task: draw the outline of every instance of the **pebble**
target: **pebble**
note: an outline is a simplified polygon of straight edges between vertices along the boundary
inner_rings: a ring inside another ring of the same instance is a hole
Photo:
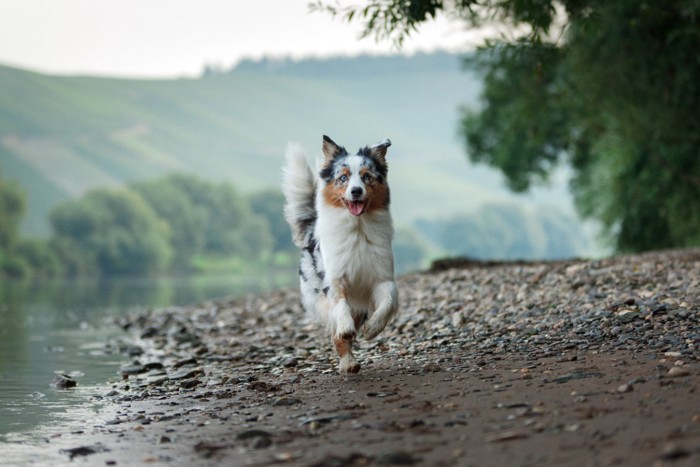
[[[50,385],[52,388],[61,390],[73,388],[77,386],[77,382],[74,379],[67,375],[61,374],[55,375],[55,376]]]
[[[268,447],[272,445],[272,434],[266,431],[257,429],[250,429],[252,430],[247,430],[240,433],[236,436],[237,439],[249,442],[251,446],[255,449],[260,449]]]
[[[623,349],[635,352],[654,351],[672,361],[683,359],[682,369],[700,358],[700,301],[685,298],[700,296],[700,288],[695,278],[700,277],[700,250],[682,250],[598,260],[484,265],[480,262],[452,260],[432,272],[404,276],[398,279],[401,312],[380,336],[381,345],[359,345],[355,355],[361,363],[391,359],[416,362],[423,372],[442,372],[466,364],[486,368],[493,352],[507,351],[532,353],[533,358]],[[301,307],[298,289],[286,289],[188,307],[145,310],[119,319],[119,325],[139,336],[143,336],[162,357],[150,360],[162,363],[170,381],[196,378],[208,386],[214,376],[204,375],[201,366],[207,362],[225,363],[254,362],[247,374],[236,375],[232,383],[268,373],[278,380],[287,369],[296,369],[296,374],[307,376],[334,372],[337,360],[323,329],[313,323],[305,324],[306,316]],[[264,381],[248,380],[259,392],[277,392],[279,385]],[[122,373],[137,377],[143,372],[159,370],[137,364],[122,369]],[[430,358],[436,351],[450,355],[450,360],[441,361]],[[151,348],[139,341],[137,347],[149,356],[153,355]],[[219,377],[220,383],[212,383],[214,389],[227,384],[228,378]],[[534,378],[533,372],[522,372],[519,376],[524,379]],[[474,360],[453,359],[464,355],[476,355]],[[171,387],[167,381],[157,380],[165,391]],[[579,376],[572,374],[554,382],[564,382]],[[672,270],[678,279],[669,283],[668,272]],[[673,370],[669,377],[686,374],[680,370]],[[685,318],[680,317],[679,310],[687,312]]]
[[[73,448],[65,449],[61,449],[60,452],[64,454],[68,454],[71,461],[76,457],[86,456],[98,453],[104,452],[108,452],[111,450],[100,444],[90,446],[81,446]]]
[[[296,358],[292,357],[285,360],[284,361],[282,364],[284,367],[289,368],[296,367],[298,364],[298,362]]]
[[[660,456],[659,457],[664,460],[674,460],[689,456],[690,452],[686,449],[674,443],[670,443],[665,446]]]
[[[203,374],[203,370],[199,368],[194,369],[185,369],[177,371],[169,375],[169,379],[173,380],[182,379],[188,379],[193,378],[199,375]]]
[[[667,376],[672,377],[681,377],[690,375],[690,371],[687,369],[681,366],[674,366],[668,371]]]
[[[486,441],[489,442],[503,442],[521,439],[527,438],[528,434],[524,432],[518,431],[507,431],[499,433],[493,435],[487,436]]]
[[[219,451],[228,447],[224,445],[215,444],[204,441],[199,441],[194,447],[194,451],[200,454],[206,458],[211,458]]]
[[[271,406],[290,406],[303,403],[300,399],[289,397],[280,397],[276,399],[275,399]]]
[[[578,379],[591,378],[607,386],[610,394],[627,394],[646,381],[636,379],[623,384],[605,380],[598,371],[569,363],[584,359],[586,354],[621,350],[658,359],[661,375],[667,378],[689,376],[700,359],[700,300],[685,297],[700,297],[700,249],[610,258],[600,260],[484,265],[480,263],[450,263],[453,267],[398,278],[401,311],[374,342],[359,341],[354,354],[363,367],[361,377],[373,377],[372,362],[391,362],[408,374],[437,373],[450,377],[465,373],[484,375],[499,365],[500,354],[521,352],[533,361],[547,356],[565,368],[554,372],[542,367],[515,368],[513,378],[533,379],[519,384],[573,384]],[[134,335],[135,344],[122,347],[139,358],[120,370],[129,380],[110,389],[109,396],[125,402],[168,397],[183,392],[187,397],[232,399],[232,404],[245,406],[246,398],[276,415],[295,417],[304,433],[355,423],[357,414],[341,404],[338,413],[324,414],[310,402],[294,397],[295,383],[337,373],[337,359],[324,328],[308,321],[297,289],[286,289],[191,306],[144,310],[117,318],[120,325]],[[510,443],[546,429],[540,407],[512,407],[513,425],[501,427],[485,438],[488,443]],[[204,457],[214,456],[219,449],[263,449],[273,444],[284,445],[282,432],[274,436],[269,432],[223,445],[202,443],[194,449]],[[406,397],[408,390],[377,386],[359,394],[369,402],[382,398],[381,402]],[[412,453],[394,452],[360,460],[367,463],[421,463]],[[264,427],[265,413],[242,413],[247,425]],[[271,455],[270,459],[284,462],[301,456],[294,450]],[[562,431],[585,431],[588,425],[575,423],[561,426]],[[155,421],[191,417],[185,412],[150,418]],[[493,381],[493,389],[508,390],[508,381]],[[572,394],[573,400],[581,405],[589,399],[584,395]],[[670,449],[659,455],[668,460],[679,454]],[[429,417],[415,426],[429,428]],[[674,271],[674,280],[669,282],[668,271]]]
[[[403,451],[397,451],[395,452],[390,452],[384,453],[379,456],[375,459],[375,462],[380,465],[411,465],[419,463],[422,459],[415,457],[410,453]],[[361,462],[363,463],[358,465],[364,464],[366,462]]]
[[[125,366],[120,369],[120,373],[125,376],[133,375],[137,375],[143,373],[147,371],[146,367],[140,364],[133,364],[135,365],[131,365]]]

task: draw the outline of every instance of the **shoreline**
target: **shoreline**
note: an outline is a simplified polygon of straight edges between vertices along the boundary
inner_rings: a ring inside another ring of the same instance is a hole
[[[93,465],[157,464],[176,465],[423,465],[696,465],[700,463],[700,248],[593,260],[481,264],[453,263],[437,270],[400,277],[401,312],[382,335],[370,343],[360,341],[356,355],[363,367],[358,375],[338,375],[330,338],[303,316],[297,291],[288,289],[198,305],[144,311],[117,321],[132,337],[130,362],[121,369],[124,376],[103,394],[105,407],[91,424],[76,432],[70,428],[34,448],[26,464],[51,465],[82,463]]]

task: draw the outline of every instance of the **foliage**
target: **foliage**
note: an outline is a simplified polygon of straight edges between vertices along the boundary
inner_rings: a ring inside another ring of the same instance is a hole
[[[228,254],[242,252],[247,246],[238,243],[242,227],[250,213],[242,198],[238,195],[232,185],[225,183],[215,184],[196,177],[181,175],[175,175],[173,182],[184,194],[199,214],[195,220],[199,222],[198,229],[204,233],[202,250],[215,253]]]
[[[366,31],[385,38],[387,27],[398,26],[395,33],[404,36],[440,12],[460,17],[471,27],[495,22],[516,28],[519,34],[488,43],[470,63],[482,71],[485,78],[481,111],[464,111],[461,129],[470,157],[502,169],[514,190],[526,190],[534,183],[545,181],[555,165],[567,162],[574,170],[572,187],[579,212],[602,222],[608,236],[620,252],[700,244],[700,113],[700,60],[696,59],[700,44],[700,3],[693,0],[673,0],[666,2],[583,0],[512,0],[494,1],[370,0],[366,6],[330,11],[347,19],[364,18]],[[419,4],[430,13],[416,13]],[[385,11],[390,16],[374,15]]]
[[[169,243],[169,227],[159,219],[149,205],[139,195],[127,190],[99,189],[87,193],[83,198],[60,205],[51,213],[51,221],[55,232],[54,244],[63,258],[70,265],[70,273],[87,273],[97,270],[106,275],[152,274],[164,271],[169,266],[173,251]]]
[[[196,204],[190,193],[185,187],[187,183],[187,177],[180,175],[173,175],[157,180],[132,184],[130,188],[142,197],[154,211],[158,217],[170,226],[170,245],[175,253],[174,264],[176,268],[188,267],[193,255],[204,250],[206,232],[205,227],[209,214],[205,207]]]
[[[6,277],[18,279],[33,277],[48,277],[56,275],[60,272],[60,266],[54,253],[44,241],[23,239],[20,235],[19,227],[26,210],[26,195],[18,183],[0,178],[0,278]]]
[[[16,250],[16,257],[25,263],[27,268],[25,276],[31,276],[35,278],[48,278],[60,276],[64,273],[63,268],[55,251],[48,242],[42,239],[22,239],[19,243]]]
[[[363,38],[372,35],[378,40],[389,39],[397,46],[401,46],[406,37],[417,32],[421,23],[433,20],[440,14],[465,21],[469,26],[474,27],[497,23],[504,24],[512,28],[526,24],[529,28],[524,35],[531,41],[540,41],[554,23],[557,13],[554,0],[387,0],[367,0],[363,6],[357,5],[342,6],[337,2],[330,4],[321,0],[316,0],[309,3],[310,10],[325,12],[348,21],[358,20],[363,22],[364,26]],[[576,7],[583,2],[579,0],[568,0],[572,7]]]
[[[267,220],[252,213],[248,200],[238,195],[233,186],[227,183],[212,183],[190,175],[174,174],[161,179],[133,184],[121,190],[94,190],[79,199],[60,205],[52,211],[51,217],[54,233],[52,244],[59,254],[67,272],[74,275],[98,274],[111,275],[162,273],[171,270],[191,270],[201,257],[233,257],[256,261],[260,260],[271,252],[273,240]]]
[[[26,195],[16,182],[8,181],[0,178],[0,251],[10,251],[15,247],[19,237],[19,224],[26,210]]]
[[[391,1],[371,0],[365,8],[353,7],[344,7],[337,5],[330,5],[318,0],[309,4],[311,11],[325,11],[335,16],[341,16],[348,21],[352,21],[357,16],[362,18],[366,23],[363,37],[373,34],[379,39],[390,39],[400,46],[406,36],[413,32],[417,31],[418,24],[429,19],[434,19],[437,13],[442,7],[443,2],[439,0],[428,0],[422,1],[400,0]],[[467,7],[474,2],[461,0],[458,3]]]
[[[161,218],[172,227],[172,245],[177,254],[177,261],[181,266],[190,263],[193,254],[203,253],[240,256],[250,259],[259,259],[270,247],[271,240],[267,225],[259,218],[252,213],[248,201],[239,195],[230,183],[213,183],[191,175],[175,174],[158,180],[130,185],[133,189],[143,196]]]
[[[272,252],[295,252],[296,248],[291,241],[291,236],[289,227],[282,214],[285,200],[283,194],[277,190],[265,190],[253,194],[248,197],[252,211],[263,219],[267,224],[272,240]]]

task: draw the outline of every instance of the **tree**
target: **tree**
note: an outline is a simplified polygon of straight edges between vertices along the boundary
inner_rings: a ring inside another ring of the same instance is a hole
[[[51,214],[51,221],[54,232],[53,244],[60,253],[69,271],[78,274],[98,271],[106,275],[147,275],[163,271],[168,267],[173,253],[169,243],[169,230],[167,224],[161,221],[140,196],[128,190],[99,189],[87,193],[83,198],[65,203],[54,208]]]
[[[22,239],[18,244],[16,250],[16,256],[28,265],[32,277],[37,278],[46,278],[59,276],[64,273],[58,257],[48,242],[42,239]]]
[[[7,252],[14,249],[19,239],[19,225],[25,213],[27,204],[26,195],[17,183],[0,178],[0,252],[4,251]]]
[[[195,208],[200,210],[203,215],[202,222],[199,228],[204,234],[203,252],[217,254],[235,254],[247,251],[247,246],[240,242],[241,236],[239,231],[249,219],[251,215],[249,207],[236,191],[233,186],[227,183],[215,184],[198,178],[185,175],[174,175],[173,180],[187,197]]]
[[[272,239],[272,247],[274,252],[297,252],[291,240],[291,235],[289,226],[281,214],[282,213],[285,200],[283,194],[277,190],[265,190],[248,196],[252,212],[261,217],[267,222]]]
[[[7,277],[15,279],[23,279],[31,277],[38,278],[52,277],[60,274],[62,269],[55,252],[46,241],[38,239],[25,239],[20,234],[20,224],[26,211],[27,203],[26,194],[16,182],[0,179],[0,278]]]
[[[170,243],[175,254],[174,259],[174,267],[179,268],[190,268],[193,255],[203,251],[206,239],[206,231],[205,226],[210,215],[206,208],[196,204],[192,194],[193,189],[186,188],[191,182],[186,181],[189,177],[183,175],[172,175],[161,179],[133,184],[129,187],[141,196],[154,211],[158,217],[170,226]]]
[[[700,3],[692,0],[672,0],[665,2],[585,0],[501,0],[497,1],[455,0],[371,0],[363,7],[326,7],[316,2],[315,6],[352,21],[359,19],[365,22],[365,33],[400,41],[440,13],[458,17],[471,27],[498,23],[519,32],[488,43],[467,63],[482,70],[485,79],[481,110],[464,110],[460,128],[470,159],[488,163],[502,170],[514,191],[525,191],[534,183],[545,182],[554,167],[565,162],[573,168],[572,189],[580,214],[600,220],[609,239],[619,251],[637,251],[654,248],[700,245],[700,88]]]
[[[248,259],[257,259],[270,250],[273,242],[270,231],[270,226],[265,221],[265,212],[262,217],[252,212],[249,200],[240,196],[230,183],[215,183],[185,174],[174,174],[158,180],[138,183],[129,186],[143,198],[160,218],[171,227],[171,245],[175,253],[175,268],[191,268],[194,255],[202,254],[209,255],[239,256]],[[262,198],[252,197],[263,211],[275,205],[276,200],[263,196]]]

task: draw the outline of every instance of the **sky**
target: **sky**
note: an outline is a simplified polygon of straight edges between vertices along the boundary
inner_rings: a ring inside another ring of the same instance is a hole
[[[307,0],[0,0],[0,64],[18,67],[51,74],[133,77],[174,77],[199,75],[206,65],[229,68],[243,58],[282,57],[304,58],[365,53],[391,53],[397,51],[389,40],[378,44],[373,37],[359,40],[362,27],[359,22],[351,24],[322,12],[310,12]],[[418,34],[406,41],[400,52],[430,51],[438,48],[456,51],[472,49],[480,40],[479,32],[466,32],[463,25],[442,18],[420,28]],[[353,0],[351,4],[362,4],[365,0]]]

